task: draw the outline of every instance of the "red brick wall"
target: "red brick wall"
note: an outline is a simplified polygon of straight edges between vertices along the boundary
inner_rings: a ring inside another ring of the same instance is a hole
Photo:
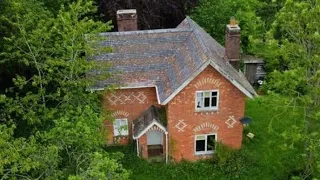
[[[168,129],[170,142],[169,147],[171,152],[173,153],[169,155],[178,161],[182,159],[194,160],[206,157],[202,155],[195,155],[195,135],[214,133],[217,133],[217,140],[225,144],[235,148],[240,148],[242,143],[242,134],[243,128],[239,120],[244,116],[245,100],[245,95],[241,92],[219,73],[211,67],[208,67],[202,72],[192,81],[176,96],[168,103],[167,107]],[[196,112],[195,107],[195,103],[196,91],[203,90],[214,90],[219,89],[219,109],[216,111],[200,112]],[[232,126],[229,127],[226,123],[230,116],[234,116],[236,123]],[[179,130],[176,126],[180,122],[181,127],[185,124],[184,128]]]
[[[139,148],[140,152],[139,153],[140,157],[145,158],[143,159],[147,159],[148,157],[148,150],[147,141],[147,137],[146,133],[143,135],[138,139],[139,143]]]
[[[127,118],[129,127],[128,128],[129,132],[129,136],[118,137],[118,144],[128,144],[132,137],[132,121],[135,119],[145,111],[152,105],[158,105],[157,98],[155,88],[137,88],[135,89],[121,89],[117,90],[113,93],[106,93],[103,100],[102,104],[106,110],[110,110],[114,118]],[[108,131],[107,144],[113,144],[115,139],[113,136],[113,128],[112,119],[105,119],[105,126]]]

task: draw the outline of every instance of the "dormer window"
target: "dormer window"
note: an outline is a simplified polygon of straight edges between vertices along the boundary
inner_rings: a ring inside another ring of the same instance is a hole
[[[208,91],[197,91],[196,94],[196,110],[217,110],[218,108],[218,97],[219,95],[218,90],[210,90]]]

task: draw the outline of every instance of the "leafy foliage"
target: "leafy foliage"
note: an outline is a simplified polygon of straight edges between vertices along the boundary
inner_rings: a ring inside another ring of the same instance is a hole
[[[263,25],[261,20],[256,14],[256,10],[260,5],[257,0],[245,0],[235,1],[229,0],[225,1],[219,0],[200,0],[199,6],[195,8],[192,12],[191,17],[202,27],[215,39],[222,44],[224,44],[225,32],[225,28],[226,24],[228,24],[231,17],[234,16],[238,22],[241,30],[242,51],[247,52],[249,48],[248,47],[250,44],[250,39],[254,37],[260,37],[263,31]]]
[[[28,72],[18,75],[14,79],[14,87],[8,89],[6,94],[0,96],[0,113],[1,131],[0,144],[1,148],[0,159],[0,175],[5,179],[128,179],[129,173],[118,164],[118,159],[111,159],[109,155],[103,151],[102,147],[104,142],[101,129],[103,118],[100,113],[99,94],[86,92],[86,88],[92,83],[85,75],[94,65],[83,56],[86,51],[89,55],[91,51],[86,44],[85,34],[96,33],[110,29],[110,23],[96,22],[85,16],[94,9],[91,1],[84,1],[80,0],[60,9],[56,16],[43,8],[43,4],[33,0],[25,1],[9,1],[8,11],[13,14],[4,14],[3,19],[14,29],[14,33],[9,33],[5,38],[4,52],[2,54],[3,62],[21,64]]]

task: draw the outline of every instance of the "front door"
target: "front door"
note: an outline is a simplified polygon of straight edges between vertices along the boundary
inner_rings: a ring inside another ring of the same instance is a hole
[[[151,131],[147,132],[147,137],[148,153],[148,157],[152,157],[162,155],[163,153],[163,133],[159,131]]]

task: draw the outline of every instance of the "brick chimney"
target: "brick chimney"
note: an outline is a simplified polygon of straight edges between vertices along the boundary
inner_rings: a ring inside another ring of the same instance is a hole
[[[135,9],[127,9],[123,10],[118,10],[117,13],[117,19],[118,31],[134,31],[138,30],[137,25],[137,14]]]
[[[241,69],[240,68],[240,28],[237,24],[235,19],[232,17],[229,24],[226,27],[225,47],[225,54],[228,59],[230,64],[237,70]]]

